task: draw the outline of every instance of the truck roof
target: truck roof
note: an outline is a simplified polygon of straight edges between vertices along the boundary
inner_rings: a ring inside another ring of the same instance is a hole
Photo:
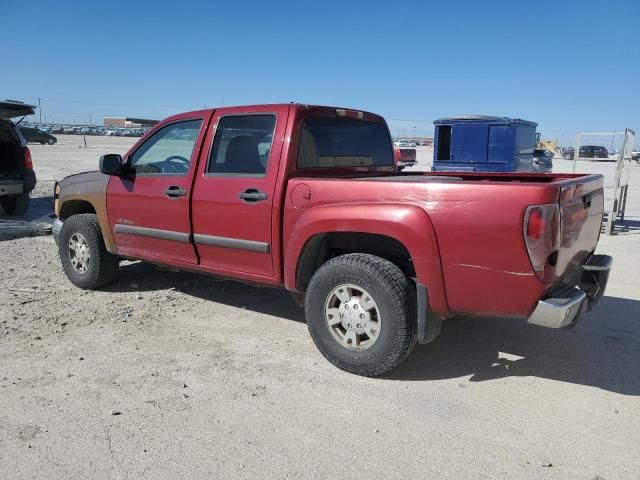
[[[292,102],[286,103],[263,104],[243,105],[231,105],[222,107],[210,108],[180,113],[167,118],[180,117],[206,111],[220,111],[242,109],[248,111],[254,108],[275,107],[292,106],[299,110],[327,109],[342,110],[349,112],[361,112],[371,118],[375,118],[382,121],[384,118],[377,114],[360,109],[341,106],[307,104]]]
[[[480,115],[462,115],[458,116],[444,117],[434,121],[434,125],[446,125],[458,123],[471,123],[494,124],[504,125],[519,124],[531,126],[537,126],[537,123],[517,118],[504,117]]]

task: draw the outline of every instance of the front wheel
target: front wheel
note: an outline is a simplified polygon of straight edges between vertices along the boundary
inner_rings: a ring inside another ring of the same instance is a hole
[[[395,264],[370,254],[347,254],[333,259],[321,266],[311,279],[305,298],[305,313],[310,334],[320,352],[332,363],[341,369],[363,376],[377,376],[388,372],[404,361],[416,344],[416,312],[415,289],[407,277]]]
[[[59,254],[64,271],[71,282],[78,287],[85,289],[95,289],[110,283],[116,277],[119,265],[118,257],[110,253],[106,250],[96,214],[78,214],[70,217],[64,221],[58,240]]]

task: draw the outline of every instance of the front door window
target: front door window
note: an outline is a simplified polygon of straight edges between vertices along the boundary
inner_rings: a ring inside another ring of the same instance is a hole
[[[130,168],[137,175],[159,174],[170,175],[187,175],[194,147],[202,124],[202,120],[191,120],[168,125],[156,132],[134,152],[129,161]]]

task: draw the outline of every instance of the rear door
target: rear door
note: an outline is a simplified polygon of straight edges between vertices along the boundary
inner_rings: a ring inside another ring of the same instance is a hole
[[[190,199],[192,181],[210,112],[204,112],[188,116],[182,116],[160,127],[137,146],[125,159],[130,173],[121,177],[111,177],[107,194],[107,204],[109,220],[119,253],[136,258],[153,258],[195,264],[197,259],[191,237],[190,212]]]
[[[289,108],[284,106],[225,108],[223,114],[217,113],[212,121],[217,126],[209,132],[206,144],[210,145],[207,162],[203,161],[195,183],[192,201],[193,234],[201,264],[219,271],[239,272],[260,277],[271,277],[275,274],[272,259],[272,247],[278,236],[272,233],[272,218],[280,212],[273,212],[273,201]]]

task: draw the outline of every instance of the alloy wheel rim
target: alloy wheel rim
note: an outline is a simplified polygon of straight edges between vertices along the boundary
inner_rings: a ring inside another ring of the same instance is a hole
[[[90,263],[90,253],[88,244],[85,237],[80,233],[75,233],[69,238],[68,250],[70,262],[75,271],[80,274],[84,274],[88,271]]]
[[[361,351],[369,348],[379,339],[382,323],[382,319],[377,304],[371,295],[364,288],[351,284],[343,284],[334,288],[327,297],[325,304],[325,320],[332,336],[340,345],[350,350]]]

